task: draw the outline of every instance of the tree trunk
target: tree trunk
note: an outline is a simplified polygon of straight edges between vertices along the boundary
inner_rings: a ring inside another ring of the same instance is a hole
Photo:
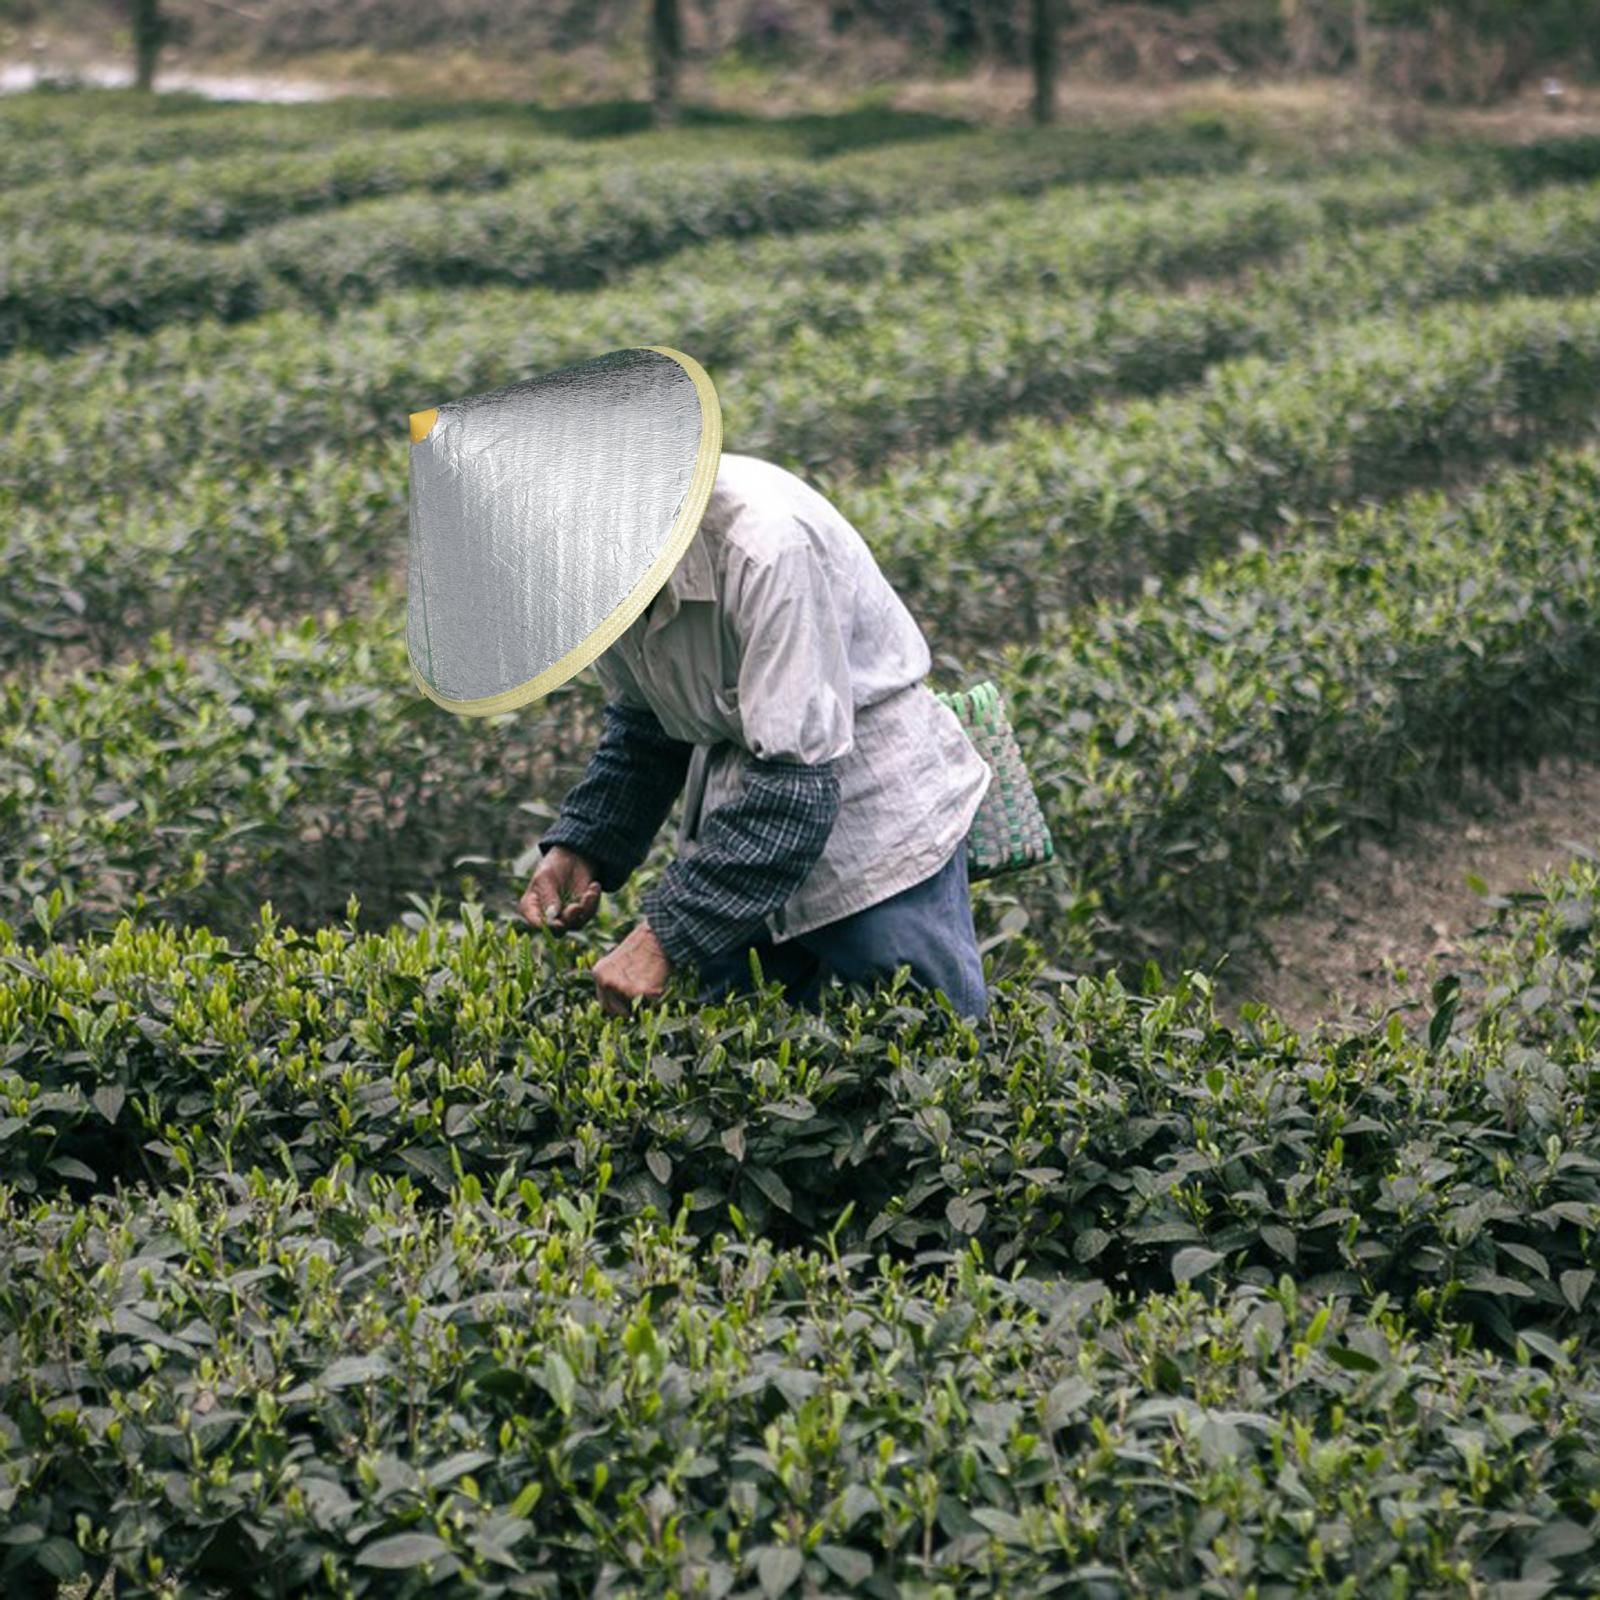
[[[1318,39],[1318,27],[1314,0],[1281,0],[1281,11],[1285,43],[1288,55],[1290,73],[1298,78],[1308,76],[1312,68]]]
[[[135,86],[139,91],[149,92],[153,90],[158,57],[163,37],[163,20],[160,14],[160,0],[134,0],[132,11],[132,25],[136,70]]]
[[[1032,0],[1032,24],[1030,50],[1033,78],[1033,122],[1043,126],[1053,121],[1055,114],[1058,62],[1058,13],[1057,0]]]
[[[997,59],[997,48],[994,21],[988,0],[977,0],[973,10],[976,40],[975,53],[978,61],[986,67]]]
[[[1371,29],[1369,0],[1352,0],[1352,17],[1357,66],[1358,85],[1363,96],[1370,97],[1374,86],[1374,43]]]
[[[678,113],[679,73],[682,51],[682,30],[679,0],[651,0],[652,9],[653,115],[656,126],[666,126],[676,122]]]

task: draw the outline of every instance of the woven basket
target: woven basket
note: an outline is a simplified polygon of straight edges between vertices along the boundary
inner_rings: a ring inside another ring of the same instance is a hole
[[[1042,865],[1054,858],[1053,842],[998,689],[991,680],[964,691],[937,693],[937,698],[954,712],[969,738],[995,774],[975,816],[967,837],[969,877],[978,878]]]

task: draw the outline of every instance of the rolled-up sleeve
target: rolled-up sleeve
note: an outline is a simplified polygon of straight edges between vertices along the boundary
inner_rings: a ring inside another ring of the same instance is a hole
[[[852,749],[854,736],[853,693],[847,641],[826,572],[808,542],[800,536],[783,542],[772,557],[760,560],[731,551],[727,579],[727,618],[739,642],[738,713],[745,748],[757,759],[813,765],[840,759]]]
[[[674,967],[697,967],[759,935],[767,915],[794,894],[820,856],[839,810],[840,784],[832,765],[746,759],[743,794],[708,814],[697,849],[672,861],[641,900],[645,918]]]

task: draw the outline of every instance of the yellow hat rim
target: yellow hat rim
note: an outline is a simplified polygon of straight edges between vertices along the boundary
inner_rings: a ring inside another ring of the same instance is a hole
[[[722,435],[720,405],[710,377],[692,357],[665,345],[643,347],[676,361],[693,381],[701,408],[701,433],[696,461],[684,499],[659,555],[616,608],[579,644],[529,681],[490,696],[462,700],[443,695],[425,680],[407,644],[408,661],[415,684],[426,697],[446,710],[465,716],[490,716],[519,709],[543,697],[591,664],[633,623],[659,591],[685,553],[702,520],[714,484],[721,451]]]

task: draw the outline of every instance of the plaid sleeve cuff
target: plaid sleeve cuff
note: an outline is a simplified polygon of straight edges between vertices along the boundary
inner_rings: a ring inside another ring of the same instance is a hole
[[[683,785],[694,746],[667,736],[654,714],[646,708],[612,702],[605,707],[603,734],[582,779],[563,800],[557,821],[539,839],[543,851],[560,844],[588,859],[602,888],[610,893],[621,887],[646,856],[656,834]]]
[[[642,899],[645,918],[674,968],[698,967],[756,937],[769,915],[798,889],[823,851],[839,809],[840,784],[832,763],[809,764],[748,759],[744,793],[706,816],[697,849],[673,861]]]

